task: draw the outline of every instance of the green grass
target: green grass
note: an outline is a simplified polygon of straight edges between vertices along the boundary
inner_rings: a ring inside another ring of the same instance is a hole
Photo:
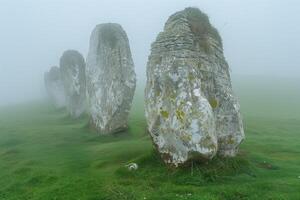
[[[28,199],[39,200],[71,199],[90,200],[106,199],[119,200],[151,199],[230,200],[264,199],[271,200],[295,200],[300,199],[300,115],[299,107],[300,97],[299,87],[291,81],[282,82],[258,79],[251,79],[235,80],[236,91],[240,99],[244,120],[247,139],[242,145],[240,155],[233,159],[224,159],[216,158],[207,163],[190,163],[179,169],[167,168],[153,149],[151,141],[146,131],[141,90],[136,95],[130,118],[130,127],[128,131],[110,136],[99,136],[87,126],[88,116],[83,117],[77,120],[70,119],[64,110],[56,110],[46,102],[38,102],[8,107],[0,109],[0,200],[24,200]],[[138,162],[139,170],[132,172],[127,171],[124,165],[130,162]]]

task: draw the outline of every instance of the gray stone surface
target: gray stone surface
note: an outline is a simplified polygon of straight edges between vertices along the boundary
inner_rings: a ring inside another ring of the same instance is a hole
[[[127,36],[125,32],[119,24],[112,24],[110,23],[97,25],[91,34],[89,51],[87,59],[87,87],[89,98],[89,102],[91,117],[91,124],[98,130],[100,134],[107,134],[119,131],[127,128],[128,124],[128,117],[136,85],[136,76],[134,70],[134,65]]]
[[[84,59],[82,55],[78,52],[74,50],[66,50],[60,59],[60,68],[61,74],[66,96],[67,105],[67,109],[71,117],[76,118],[80,117],[86,110],[86,89],[85,68],[86,64]]]
[[[159,34],[156,40],[152,45],[147,67],[147,80],[145,92],[145,109],[149,132],[157,149],[161,154],[165,162],[177,166],[191,159],[210,159],[217,154],[224,156],[235,156],[238,150],[238,147],[244,138],[243,126],[240,111],[239,104],[233,93],[231,83],[228,65],[224,57],[221,37],[215,28],[211,25],[207,16],[198,9],[194,8],[188,8],[171,16],[165,24],[164,31]]]
[[[47,93],[51,101],[55,106],[57,108],[62,108],[66,106],[66,101],[63,84],[62,82],[59,68],[55,66],[52,66],[48,73],[47,71],[44,76],[45,85]]]

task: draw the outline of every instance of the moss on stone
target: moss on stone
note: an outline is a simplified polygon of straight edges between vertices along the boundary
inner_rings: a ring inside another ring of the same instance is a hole
[[[201,139],[201,143],[200,141],[201,146],[205,147],[209,149],[216,149],[217,147],[216,146],[212,141],[212,140],[211,136],[208,136],[202,140]]]
[[[217,99],[213,98],[209,99],[209,102],[210,104],[213,109],[217,108],[219,103],[218,103]]]
[[[193,73],[189,73],[188,77],[189,81],[191,81],[195,80],[195,75]]]
[[[227,144],[233,145],[235,142],[234,138],[233,137],[229,137],[227,140]]]
[[[191,141],[192,138],[191,135],[187,134],[182,134],[180,137],[180,138],[182,141],[187,142]]]
[[[169,117],[169,113],[167,111],[161,110],[160,113],[163,117],[163,118],[167,119]]]
[[[178,119],[182,122],[183,122],[185,115],[185,114],[182,110],[178,109],[176,111],[176,115],[177,119]]]

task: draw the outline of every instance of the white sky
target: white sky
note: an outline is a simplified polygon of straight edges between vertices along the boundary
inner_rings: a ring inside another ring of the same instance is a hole
[[[223,39],[225,55],[235,77],[244,74],[300,77],[300,1],[296,0],[156,0],[40,0],[0,0],[0,105],[34,99],[44,95],[43,75],[52,65],[58,65],[59,59],[64,50],[75,49],[79,51],[85,56],[87,55],[90,33],[96,24],[111,22],[120,23],[128,34],[136,70],[139,80],[138,84],[143,83],[145,79],[145,70],[151,44],[162,29],[168,17],[175,12],[190,6],[198,7],[209,15],[212,23],[219,31]]]

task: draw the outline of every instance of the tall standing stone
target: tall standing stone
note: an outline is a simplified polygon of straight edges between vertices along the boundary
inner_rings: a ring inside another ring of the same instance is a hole
[[[86,110],[86,89],[85,68],[86,64],[84,59],[82,55],[78,52],[74,50],[65,51],[60,59],[60,69],[65,90],[68,111],[71,117],[76,118],[80,117]]]
[[[218,32],[210,23],[208,17],[197,8],[187,8],[184,10],[176,13],[169,18],[164,27],[164,31],[159,34],[156,40],[152,45],[147,67],[147,82],[145,92],[145,109],[149,132],[157,149],[162,155],[165,162],[176,166],[182,164],[191,159],[210,159],[218,153],[222,156],[232,156],[236,155],[239,145],[244,138],[243,124],[241,118],[239,104],[233,94],[228,65],[224,57],[223,52],[222,42]]]
[[[122,27],[118,24],[109,23],[97,25],[91,34],[89,51],[87,59],[87,88],[88,92],[91,117],[91,124],[102,134],[107,134],[119,131],[128,127],[128,117],[136,85],[136,76],[134,70],[134,65],[127,36]]]
[[[55,106],[57,108],[62,108],[66,106],[66,101],[63,84],[61,78],[61,76],[59,68],[55,66],[54,66],[52,67],[51,67],[50,71],[45,73],[44,77],[45,85],[48,95],[51,100],[51,101]]]

